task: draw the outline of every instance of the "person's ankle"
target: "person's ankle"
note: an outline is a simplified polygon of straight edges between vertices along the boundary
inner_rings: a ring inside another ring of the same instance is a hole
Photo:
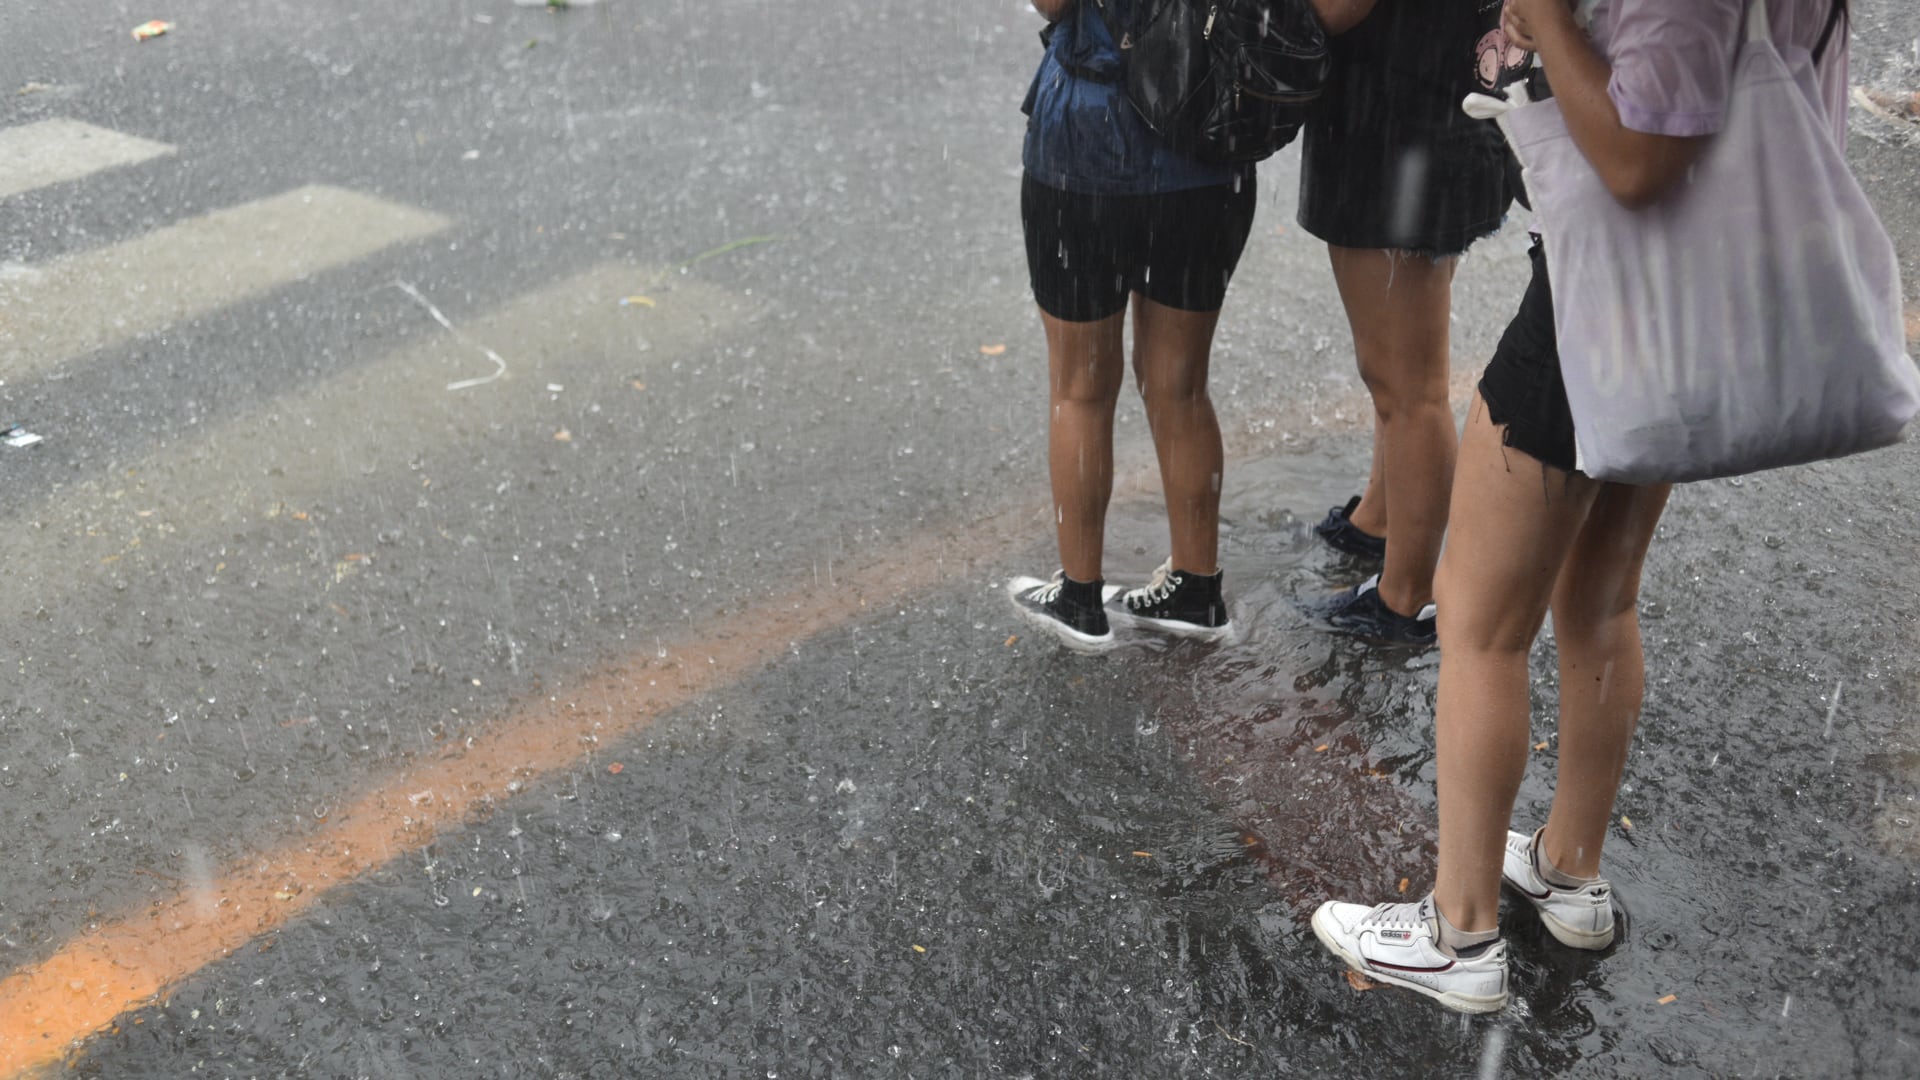
[[[1544,826],[1536,838],[1533,848],[1534,853],[1535,871],[1545,883],[1556,888],[1565,889],[1578,889],[1598,879],[1597,859],[1593,867],[1594,873],[1585,875],[1570,873],[1562,869],[1562,861],[1551,856],[1547,833]],[[1560,856],[1565,860],[1564,865],[1578,865],[1582,860],[1576,857],[1581,853],[1576,852],[1574,857],[1570,857],[1563,851]]]
[[[1480,954],[1500,939],[1497,924],[1491,928],[1478,931],[1467,931],[1456,928],[1436,902],[1434,908],[1438,926],[1436,944],[1443,953],[1458,958],[1469,958]]]
[[[1098,605],[1104,581],[1098,574],[1090,580],[1081,580],[1064,572],[1061,583],[1063,594],[1072,600],[1085,601],[1091,599],[1092,603]]]
[[[1364,497],[1347,519],[1353,527],[1371,536],[1384,537],[1387,530],[1387,521],[1385,515],[1376,513],[1373,506],[1368,505]]]
[[[1376,588],[1383,603],[1394,613],[1407,618],[1415,618],[1433,600],[1431,586],[1423,593],[1391,581],[1383,574]]]

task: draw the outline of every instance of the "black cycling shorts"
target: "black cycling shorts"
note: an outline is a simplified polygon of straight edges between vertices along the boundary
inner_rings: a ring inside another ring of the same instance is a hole
[[[1050,188],[1028,176],[1023,180],[1021,207],[1032,293],[1043,311],[1061,320],[1080,322],[1098,321],[1122,311],[1133,291],[1168,308],[1201,312],[1219,310],[1249,234],[1255,210],[1255,187],[1252,169],[1232,183],[1149,195],[1092,195]]]

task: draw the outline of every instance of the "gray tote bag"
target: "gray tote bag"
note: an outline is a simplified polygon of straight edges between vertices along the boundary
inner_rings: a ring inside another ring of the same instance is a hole
[[[1613,199],[1572,139],[1555,101],[1522,104],[1499,119],[1521,161],[1544,239],[1564,377],[1576,431],[1576,467],[1595,479],[1633,483],[1674,482],[1729,476],[1856,453],[1892,444],[1920,408],[1920,372],[1906,353],[1898,268],[1893,247],[1833,139],[1807,70],[1798,82],[1770,38],[1765,2],[1750,2],[1724,129],[1709,141],[1687,178],[1656,205],[1631,211]]]

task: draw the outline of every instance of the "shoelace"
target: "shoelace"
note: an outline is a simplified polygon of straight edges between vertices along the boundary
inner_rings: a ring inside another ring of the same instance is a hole
[[[1043,605],[1050,604],[1062,593],[1064,586],[1064,571],[1056,571],[1049,584],[1042,586],[1031,594],[1034,602]]]
[[[1133,590],[1126,594],[1126,603],[1129,608],[1140,608],[1159,603],[1172,595],[1183,579],[1172,572],[1171,558],[1156,569],[1152,578],[1146,586]]]
[[[1422,912],[1423,902],[1404,903],[1385,903],[1375,906],[1362,919],[1359,925],[1403,929],[1424,929],[1427,919]]]

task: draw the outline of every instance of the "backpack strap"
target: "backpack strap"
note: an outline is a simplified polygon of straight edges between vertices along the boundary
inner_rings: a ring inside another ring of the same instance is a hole
[[[1101,18],[1109,34],[1110,39],[1124,65],[1126,58],[1126,51],[1131,47],[1126,30],[1119,25],[1119,18],[1112,0],[1091,0],[1099,10]]]
[[[1846,15],[1847,0],[1834,0],[1827,22],[1812,52],[1812,57],[1816,67],[1821,61],[1824,53],[1834,33]],[[1850,17],[1846,19],[1850,24]]]
[[[1125,82],[1124,72],[1102,72],[1068,62],[1056,55],[1056,63],[1070,76],[1077,79],[1107,85],[1117,85]],[[1124,32],[1117,26],[1117,17],[1109,0],[1087,0],[1097,7],[1117,51]],[[1050,48],[1052,39],[1060,24],[1056,22],[1048,25],[1041,33],[1042,42]]]

